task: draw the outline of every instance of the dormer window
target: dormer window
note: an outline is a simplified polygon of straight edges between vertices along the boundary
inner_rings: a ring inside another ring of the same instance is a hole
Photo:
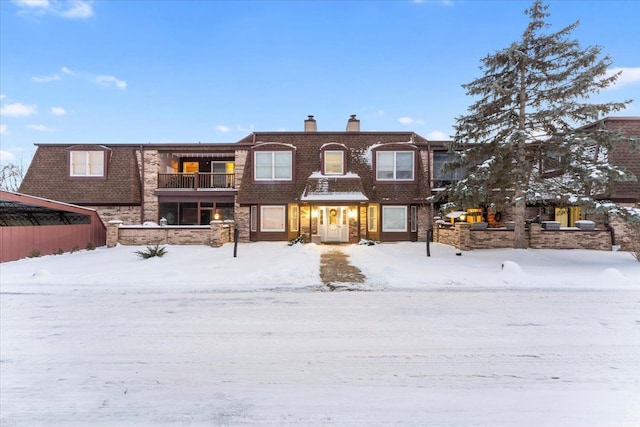
[[[376,181],[414,181],[414,167],[415,163],[413,151],[376,151]]]
[[[93,177],[98,178],[105,177],[106,165],[106,155],[104,150],[71,150],[69,153],[69,177]]]
[[[340,150],[325,150],[324,153],[324,175],[344,175],[344,151]]]
[[[288,181],[292,180],[292,151],[258,151],[254,153],[254,179],[257,181]]]

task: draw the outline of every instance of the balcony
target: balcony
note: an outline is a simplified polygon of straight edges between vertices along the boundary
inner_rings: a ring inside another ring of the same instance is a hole
[[[158,189],[188,190],[235,189],[235,179],[233,173],[214,173],[197,172],[193,173],[158,173]]]

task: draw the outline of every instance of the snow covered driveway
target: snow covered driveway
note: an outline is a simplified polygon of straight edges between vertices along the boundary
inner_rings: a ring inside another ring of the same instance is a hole
[[[21,293],[16,286],[6,287],[1,296],[0,410],[2,426],[65,425],[221,425],[476,426],[640,426],[640,295],[637,289],[448,289],[329,293],[306,290],[233,292],[204,291],[159,286],[155,288],[97,287],[28,287]]]

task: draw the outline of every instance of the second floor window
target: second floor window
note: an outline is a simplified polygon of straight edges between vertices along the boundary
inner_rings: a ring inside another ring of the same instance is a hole
[[[397,180],[410,181],[414,180],[414,153],[410,151],[378,151],[376,154],[376,180]]]
[[[453,153],[442,151],[442,152],[433,152],[433,179],[434,181],[433,186],[437,188],[440,187],[444,187],[465,177],[465,171],[462,167],[455,170],[444,170],[445,165],[455,159],[454,158],[455,154]]]
[[[324,151],[324,174],[329,175],[344,175],[344,151]]]
[[[255,153],[254,161],[255,159],[254,176],[255,180],[292,180],[292,153],[288,151],[260,151]]]
[[[72,177],[104,177],[105,161],[105,151],[92,150],[90,151],[70,151],[70,165],[69,175]]]

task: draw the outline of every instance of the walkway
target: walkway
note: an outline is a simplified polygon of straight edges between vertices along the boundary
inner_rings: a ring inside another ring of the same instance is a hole
[[[320,277],[323,283],[331,290],[350,290],[348,285],[353,284],[364,283],[366,276],[360,270],[349,263],[348,256],[338,247],[326,248],[321,255],[320,264]]]

